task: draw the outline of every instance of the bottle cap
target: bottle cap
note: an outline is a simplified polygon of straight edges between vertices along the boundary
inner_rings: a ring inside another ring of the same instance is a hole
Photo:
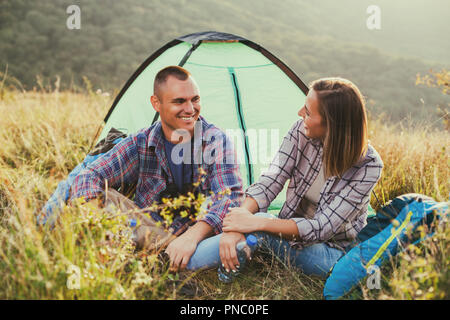
[[[248,245],[251,246],[255,246],[257,243],[257,238],[253,235],[249,235],[246,240]]]
[[[138,224],[137,223],[136,219],[130,219],[129,222],[130,227],[134,227]]]

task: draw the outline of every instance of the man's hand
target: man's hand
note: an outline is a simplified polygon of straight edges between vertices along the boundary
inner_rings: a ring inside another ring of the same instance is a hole
[[[172,271],[176,271],[185,269],[188,263],[190,258],[194,253],[197,247],[197,242],[184,233],[172,241],[167,247],[165,251],[168,255],[170,259],[170,268]]]
[[[198,221],[195,225],[191,227],[184,233],[171,242],[167,247],[165,251],[169,256],[171,262],[170,267],[172,271],[176,271],[185,269],[191,257],[194,253],[197,247],[198,243],[213,233],[212,227],[203,221]]]
[[[232,270],[236,270],[236,266],[240,264],[237,257],[236,247],[237,243],[245,240],[244,234],[237,232],[224,232],[221,237],[220,240],[219,252],[221,261],[224,267],[227,271]]]

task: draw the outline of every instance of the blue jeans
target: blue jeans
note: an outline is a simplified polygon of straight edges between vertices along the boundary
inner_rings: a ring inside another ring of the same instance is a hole
[[[300,268],[306,275],[316,275],[325,278],[338,259],[344,255],[344,252],[338,249],[330,247],[324,243],[319,243],[311,245],[299,250],[290,246],[289,242],[276,235],[263,232],[255,232],[251,234],[256,236],[258,240],[258,247],[264,251],[275,254],[286,264]],[[187,265],[187,270],[194,270],[212,268],[217,268],[221,262],[219,252],[219,246],[221,234],[202,240],[198,245],[196,250]],[[275,218],[270,214],[261,212],[254,215]]]

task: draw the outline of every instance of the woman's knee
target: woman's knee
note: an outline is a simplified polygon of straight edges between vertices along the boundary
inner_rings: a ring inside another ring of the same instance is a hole
[[[305,274],[310,275],[315,275],[320,277],[325,278],[330,270],[334,265],[337,261],[344,253],[340,250],[330,247],[324,243],[317,243],[299,250],[295,256],[295,264],[302,269]]]

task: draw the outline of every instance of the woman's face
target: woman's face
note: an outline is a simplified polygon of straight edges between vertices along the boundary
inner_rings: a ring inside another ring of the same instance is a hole
[[[305,130],[305,134],[310,138],[315,139],[319,139],[323,140],[325,138],[326,130],[326,126],[319,112],[319,102],[318,97],[316,93],[313,89],[310,89],[308,94],[306,98],[305,104],[298,113],[298,115],[304,118]]]

